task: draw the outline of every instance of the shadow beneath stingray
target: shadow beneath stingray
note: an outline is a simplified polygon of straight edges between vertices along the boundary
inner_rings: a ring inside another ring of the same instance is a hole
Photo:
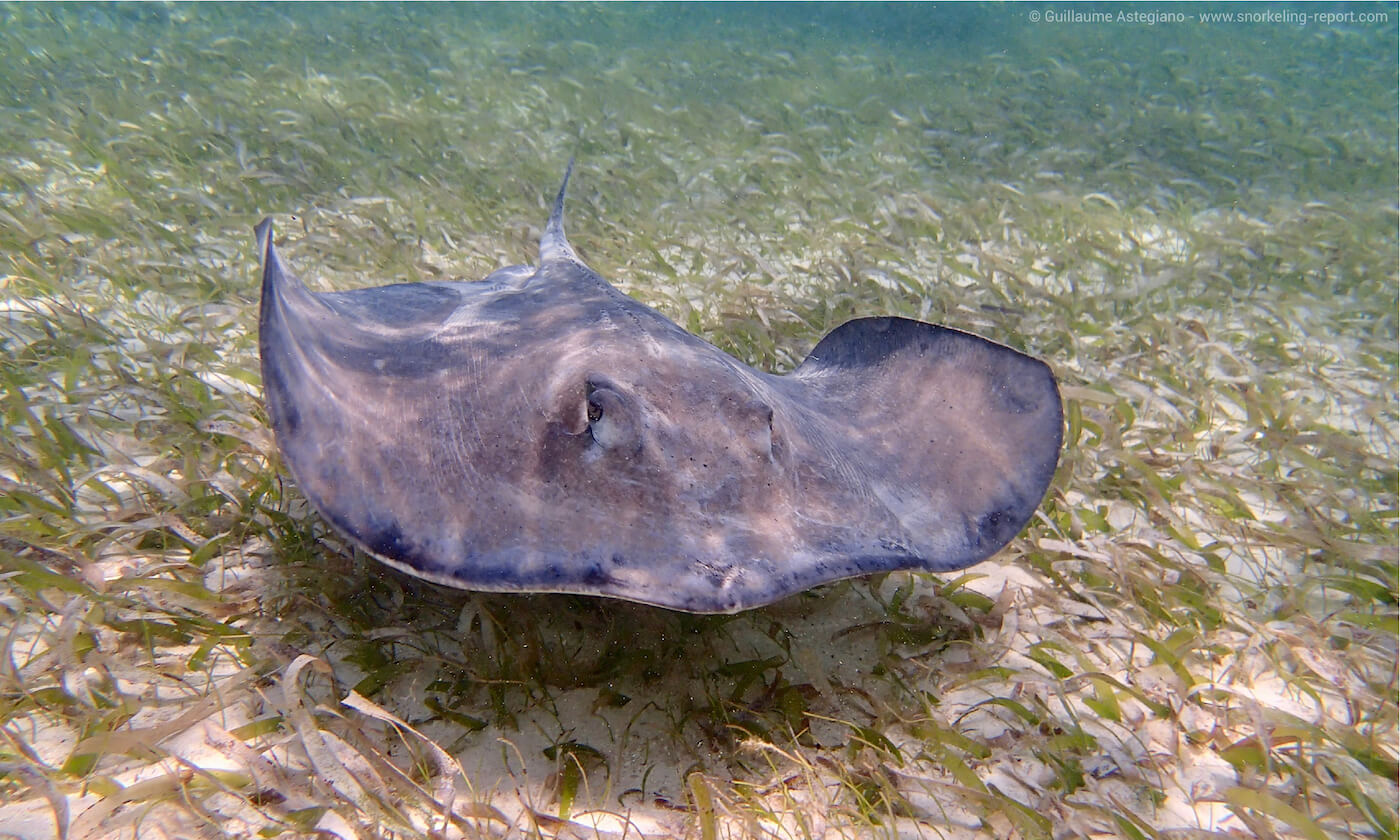
[[[442,723],[460,747],[463,738],[484,730],[507,734],[541,727],[554,738],[568,740],[591,726],[579,718],[578,702],[560,703],[565,696],[586,697],[583,716],[612,716],[609,731],[649,716],[674,747],[707,765],[718,755],[728,763],[738,742],[753,737],[782,746],[843,744],[850,734],[842,720],[860,724],[906,689],[898,674],[911,659],[935,659],[944,647],[973,638],[981,629],[940,595],[941,582],[927,575],[893,573],[827,584],[761,608],[730,615],[698,615],[624,601],[582,595],[489,593],[450,589],[398,572],[363,554],[329,551],[317,558],[337,568],[325,569],[319,606],[329,624],[318,638],[342,682],[393,708],[408,721]]]
[[[711,778],[770,780],[787,755],[817,760],[829,750],[838,767],[867,737],[929,704],[927,675],[944,672],[947,648],[964,646],[953,672],[989,665],[994,652],[969,644],[1000,619],[949,599],[943,581],[926,574],[888,573],[827,584],[761,608],[730,615],[703,615],[584,595],[485,593],[446,588],[394,570],[351,547],[313,518],[295,520],[300,526],[281,547],[276,586],[266,589],[265,608],[292,652],[318,655],[336,676],[317,702],[335,708],[352,689],[410,724],[457,759],[476,792],[510,790],[550,799],[578,773],[596,807],[659,805],[663,812],[686,802],[686,778],[698,769]],[[394,744],[382,735],[356,735],[353,718],[330,723],[357,744]]]

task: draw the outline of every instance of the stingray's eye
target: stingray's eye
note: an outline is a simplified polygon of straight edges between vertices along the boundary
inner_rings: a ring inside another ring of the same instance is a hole
[[[640,422],[635,403],[612,385],[590,379],[586,391],[588,429],[594,441],[605,449],[628,453],[638,451],[641,446]]]

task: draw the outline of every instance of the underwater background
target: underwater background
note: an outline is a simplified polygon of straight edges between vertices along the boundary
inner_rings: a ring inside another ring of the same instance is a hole
[[[1397,7],[1393,4],[138,4],[0,5],[0,834],[21,837],[513,837],[1396,837],[1397,828],[1397,223]],[[284,256],[314,289],[343,289],[416,279],[471,280],[533,258],[550,201],[572,156],[569,239],[591,266],[625,291],[753,366],[786,372],[826,333],[853,316],[904,315],[978,333],[1048,361],[1060,379],[1067,421],[1061,467],[1038,516],[1002,554],[959,575],[894,574],[841,582],[738,616],[694,616],[594,598],[451,592],[405,578],[354,552],[320,521],[279,467],[258,375],[256,221],[272,214]]]

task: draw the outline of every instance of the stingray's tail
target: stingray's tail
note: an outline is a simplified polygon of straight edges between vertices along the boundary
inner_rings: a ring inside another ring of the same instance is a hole
[[[565,175],[554,202],[553,207],[540,241],[540,265],[561,261],[581,262],[568,242],[564,231],[563,220],[564,202],[569,179],[574,165],[574,160],[571,156]]]

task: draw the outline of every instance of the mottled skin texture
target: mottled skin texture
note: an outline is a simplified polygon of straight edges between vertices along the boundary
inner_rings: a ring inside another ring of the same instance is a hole
[[[336,529],[387,564],[440,583],[469,589],[590,593],[694,612],[729,612],[756,607],[827,581],[891,569],[955,570],[985,559],[1006,544],[1032,517],[1056,468],[1061,439],[1061,405],[1054,377],[1044,363],[974,335],[901,318],[856,319],[829,333],[794,372],[778,377],[748,367],[616,290],[579,260],[563,236],[562,187],[541,243],[540,265],[506,267],[475,283],[418,283],[316,295],[291,276],[276,253],[269,220],[257,226],[263,266],[260,345],[265,393],[279,447],[301,490]]]

